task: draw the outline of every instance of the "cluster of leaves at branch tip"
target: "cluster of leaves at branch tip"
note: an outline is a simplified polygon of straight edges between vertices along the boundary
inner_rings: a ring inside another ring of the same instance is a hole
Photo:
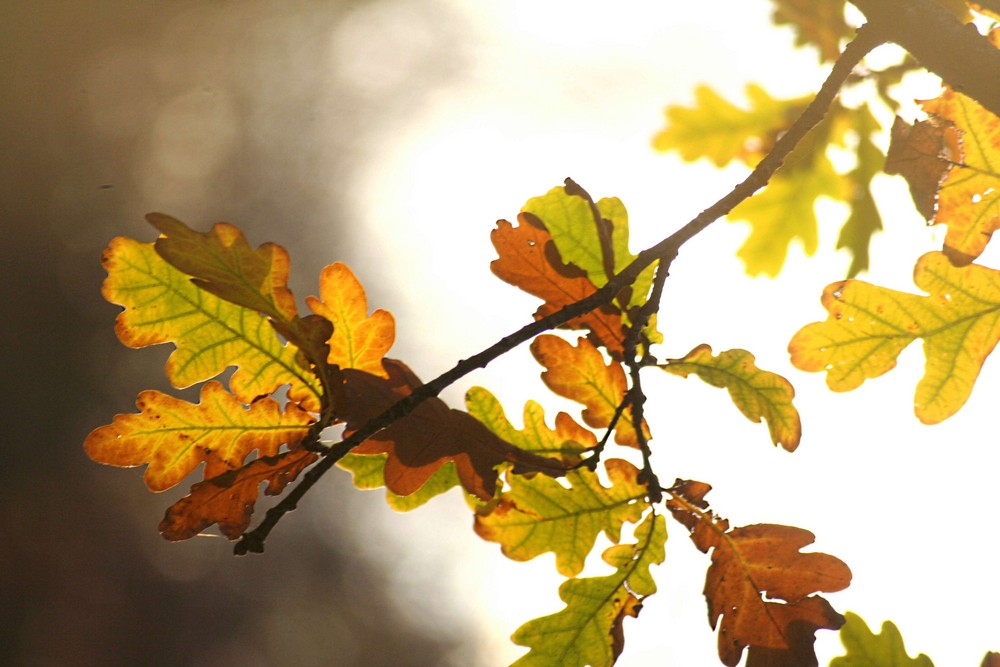
[[[638,372],[651,366],[723,389],[748,420],[766,423],[771,442],[791,453],[801,442],[801,424],[788,380],[757,367],[752,353],[699,345],[682,357],[658,360],[651,347],[665,341],[647,307],[658,266],[654,262],[604,303],[561,324],[574,338],[542,333],[529,346],[549,390],[580,405],[580,419],[561,411],[550,424],[540,403],[526,402],[520,428],[511,423],[496,396],[480,386],[469,389],[463,411],[427,395],[377,430],[370,426],[427,388],[404,362],[386,357],[396,337],[394,316],[383,310],[370,311],[362,284],[344,263],[326,266],[302,316],[288,287],[289,253],[273,242],[253,249],[235,226],[222,222],[200,233],[164,213],[147,216],[160,235],[152,244],[116,237],[104,253],[104,298],[123,307],[115,331],[126,346],[174,345],[164,370],[177,389],[203,383],[197,404],[152,390],[139,393],[136,413],[119,415],[87,436],[84,448],[95,461],[122,467],[146,466],[145,484],[158,493],[201,473],[187,495],[169,507],[158,529],[167,540],[187,540],[213,525],[229,539],[246,538],[260,492],[276,496],[304,476],[287,500],[316,481],[322,457],[350,472],[358,489],[384,488],[389,506],[406,512],[457,486],[474,512],[474,531],[516,561],[553,553],[564,609],[521,625],[512,640],[528,649],[516,665],[613,665],[624,649],[624,619],[637,616],[656,589],[651,567],[664,562],[667,513],[688,531],[695,546],[710,557],[703,590],[723,665],[816,666],[816,631],[839,628],[847,653],[830,666],[931,665],[925,655],[911,660],[891,622],[877,636],[855,615],[841,616],[821,594],[843,590],[852,580],[848,566],[830,554],[802,552],[815,538],[802,528],[763,523],[733,528],[707,504],[707,483],[679,479],[668,489],[651,487],[651,423],[641,417]],[[824,120],[792,153],[764,191],[737,206],[729,217],[750,223],[751,232],[739,254],[749,274],[778,274],[793,240],[813,254],[817,245],[815,201],[824,196],[852,204],[837,243],[851,253],[850,279],[831,284],[822,295],[829,319],[804,326],[788,345],[794,366],[825,373],[832,390],[849,390],[890,370],[903,347],[921,337],[928,362],[915,399],[917,417],[931,424],[954,414],[968,398],[982,364],[1000,339],[1000,271],[975,264],[999,224],[1000,120],[957,91],[921,103],[927,120],[895,121],[887,161],[875,138],[881,127],[869,107],[834,104]],[[630,251],[628,214],[618,198],[595,199],[569,178],[562,185],[527,201],[514,224],[501,219],[490,236],[499,257],[490,266],[497,277],[542,300],[534,318],[545,318],[594,295],[639,257]],[[744,110],[705,87],[697,89],[695,108],[670,107],[667,128],[653,140],[659,150],[678,150],[685,159],[752,165],[767,155],[809,100],[780,100],[750,84]],[[906,294],[852,279],[867,267],[870,238],[882,226],[870,184],[883,170],[905,177],[921,214],[948,229],[943,248],[918,259],[914,281],[927,295]],[[835,59],[850,31],[843,19],[844,1],[775,0],[774,21],[792,26],[797,41],[814,45],[822,61]],[[600,535],[613,543],[601,556],[611,575],[580,577]],[[360,441],[347,452],[320,440],[333,424]],[[857,162],[845,172],[833,167],[828,148],[855,146]],[[964,2],[941,0],[955,14],[968,14]],[[898,75],[873,73],[882,91]],[[620,459],[603,455],[608,445],[623,447]],[[1000,665],[1000,654],[989,653],[983,667]],[[624,460],[641,452],[643,468]],[[227,386],[217,378],[234,367]]]

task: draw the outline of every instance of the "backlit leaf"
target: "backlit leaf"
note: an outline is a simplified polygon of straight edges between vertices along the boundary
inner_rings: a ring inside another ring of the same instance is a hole
[[[613,543],[619,542],[622,524],[626,522],[637,522],[650,505],[646,500],[647,487],[636,480],[640,470],[622,459],[610,459],[604,463],[612,486],[604,487],[596,474],[584,468],[572,470],[565,476],[570,488],[547,476],[539,475],[530,478],[517,475],[509,477],[510,489],[502,493],[498,502],[484,506],[477,514],[474,526],[476,533],[483,539],[501,544],[504,555],[515,560],[526,561],[551,550],[556,556],[556,567],[560,574],[571,578],[580,573],[598,535],[603,531]]]
[[[624,370],[619,362],[613,361],[606,363],[600,352],[586,339],[580,338],[576,346],[554,335],[540,335],[531,343],[531,351],[538,362],[546,368],[541,375],[544,382],[554,393],[585,405],[582,415],[584,422],[594,428],[607,428],[610,424],[614,414],[624,399],[628,388]],[[639,441],[632,423],[632,412],[630,407],[625,409],[615,428],[615,440],[618,444],[637,447]],[[643,426],[647,440],[650,436],[644,421]]]
[[[835,60],[841,52],[840,43],[853,34],[853,30],[847,25],[845,18],[845,0],[774,0],[775,8],[772,16],[775,25],[792,24],[796,34],[795,45],[800,46],[812,45],[817,47],[823,61]]]
[[[941,251],[924,254],[917,262],[914,277],[915,285],[929,294],[922,296],[900,292],[856,280],[833,283],[824,290],[822,302],[829,313],[828,320],[807,325],[798,331],[789,344],[792,363],[802,371],[827,371],[827,384],[833,391],[847,391],[860,386],[866,379],[878,377],[892,369],[900,352],[918,337],[924,340],[925,372],[917,387],[914,404],[917,417],[924,423],[937,423],[957,412],[968,398],[983,363],[1000,338],[1000,272],[977,265],[955,267]]]
[[[869,249],[872,236],[882,229],[882,220],[871,190],[871,184],[874,177],[883,171],[886,158],[882,151],[872,140],[872,135],[880,129],[880,125],[866,106],[852,112],[858,143],[856,150],[857,163],[854,169],[846,175],[847,186],[850,192],[847,197],[847,202],[850,206],[850,214],[839,235],[836,249],[846,248],[853,257],[846,277],[852,278],[869,268]]]
[[[258,496],[261,483],[266,483],[265,495],[277,495],[307,467],[318,459],[318,454],[302,449],[296,449],[273,456],[255,459],[238,470],[232,470],[193,485],[189,494],[170,507],[159,525],[159,529],[164,538],[173,541],[188,539],[197,535],[214,523],[218,523],[220,531],[231,540],[241,536],[249,525]]]
[[[384,481],[387,488],[397,495],[406,496],[416,492],[448,461],[454,461],[459,480],[466,491],[485,501],[495,497],[497,483],[497,466],[505,462],[514,464],[514,470],[521,472],[544,472],[551,475],[564,475],[567,467],[559,462],[519,449],[500,439],[469,414],[448,408],[440,399],[432,398],[355,448],[352,453],[362,455],[387,454],[384,470]],[[345,435],[349,435],[419,387],[421,382],[404,363],[386,358],[383,362],[389,379],[350,369],[345,370],[344,404],[338,408],[338,415],[346,421]]]
[[[466,393],[466,406],[469,414],[476,418],[497,436],[521,449],[545,456],[556,456],[569,465],[579,461],[582,453],[597,444],[597,439],[593,433],[573,420],[567,413],[561,412],[556,416],[555,429],[549,428],[545,421],[544,409],[535,401],[526,402],[523,413],[523,429],[518,430],[509,422],[499,401],[486,389],[474,386]]]
[[[985,655],[980,667],[1000,667],[1000,653],[990,651]]]
[[[342,369],[350,368],[385,377],[381,361],[392,345],[395,337],[395,322],[393,316],[387,311],[380,309],[369,315],[366,294],[360,282],[346,265],[338,262],[323,268],[320,280],[320,297],[307,297],[306,302],[312,311],[333,323],[333,333],[329,340],[329,363],[338,365]]]
[[[427,479],[419,489],[408,495],[399,495],[386,488],[386,503],[394,510],[400,512],[410,511],[423,505],[433,498],[461,484],[453,461],[447,461]],[[377,489],[385,486],[385,468],[388,458],[386,454],[363,455],[347,454],[336,465],[352,473],[354,487],[361,489]]]
[[[968,264],[981,254],[994,231],[1000,227],[1000,119],[970,98],[946,88],[944,93],[936,99],[923,102],[922,106],[928,113],[953,124],[959,135],[959,153],[952,167],[941,182],[934,222],[948,226],[944,250],[956,264]]]
[[[728,350],[714,357],[710,346],[701,344],[681,359],[669,360],[659,367],[669,373],[683,377],[694,374],[712,386],[727,388],[734,403],[747,418],[756,423],[763,419],[767,422],[772,441],[776,445],[780,445],[788,451],[794,451],[798,446],[801,436],[801,424],[798,412],[792,403],[794,390],[790,383],[780,375],[757,368],[753,355],[743,349]]]
[[[851,572],[838,558],[822,553],[803,553],[799,550],[815,540],[811,532],[799,528],[770,524],[760,524],[731,529],[728,522],[705,510],[704,494],[711,488],[703,483],[679,481],[669,491],[668,509],[691,531],[693,540],[700,550],[711,553],[711,563],[706,576],[705,592],[712,629],[718,628],[718,648],[721,661],[729,667],[737,665],[748,648],[747,666],[814,667],[817,661],[813,647],[817,628],[838,629],[845,621],[824,599],[812,593],[839,591],[850,585]]]
[[[325,340],[329,335],[327,323],[315,317],[298,318],[294,296],[287,286],[290,264],[287,251],[278,244],[266,243],[253,250],[239,229],[227,223],[217,223],[208,233],[197,232],[175,218],[161,213],[151,213],[146,216],[147,221],[162,233],[154,244],[155,251],[167,262],[180,271],[192,277],[192,282],[200,288],[225,300],[266,315],[279,332],[304,352],[314,364],[319,364],[326,354]]]
[[[150,245],[120,236],[111,242],[102,259],[108,274],[101,291],[107,300],[126,307],[116,320],[116,334],[125,345],[135,348],[170,342],[177,346],[166,363],[166,374],[174,386],[183,388],[214,377],[230,366],[238,367],[229,382],[233,394],[243,403],[251,403],[256,397],[269,395],[283,384],[291,384],[290,398],[311,410],[318,410],[321,391],[318,379],[299,359],[294,345],[281,342],[266,317],[252,310],[219,298],[193,284],[189,278],[161,258]]]
[[[728,219],[748,222],[752,231],[736,254],[743,260],[747,274],[753,276],[763,274],[775,277],[780,271],[787,255],[788,248],[793,241],[798,241],[807,255],[815,254],[818,243],[818,221],[815,209],[816,200],[820,197],[842,198],[845,191],[844,177],[837,173],[823,152],[812,154],[810,160],[784,168],[775,175],[764,189],[735,207],[728,215]]]
[[[594,293],[597,289],[582,270],[574,266],[566,266],[561,259],[550,234],[535,217],[523,213],[518,216],[519,225],[515,227],[505,220],[497,221],[497,227],[490,235],[499,257],[490,264],[492,272],[505,281],[545,301],[535,314],[535,319],[540,319]],[[589,329],[597,344],[606,346],[613,353],[622,354],[624,337],[621,310],[609,304],[566,322],[565,328]]]
[[[513,667],[585,667],[610,667],[624,648],[623,625],[625,618],[638,616],[645,598],[657,591],[649,567],[664,561],[664,546],[667,536],[664,517],[651,514],[635,531],[636,543],[613,546],[604,551],[603,560],[615,568],[615,573],[606,576],[567,580],[560,586],[559,594],[566,607],[557,613],[530,621],[519,628],[511,637],[516,644],[530,648],[529,652],[514,663]]]
[[[283,413],[275,399],[263,398],[245,407],[218,383],[213,381],[202,386],[200,403],[193,404],[153,390],[141,392],[136,403],[141,413],[117,415],[112,424],[100,427],[91,432],[83,445],[89,456],[97,462],[124,467],[146,465],[145,482],[152,491],[162,491],[176,485],[202,462],[206,462],[205,479],[214,477],[228,470],[240,468],[249,454],[256,449],[259,456],[275,456],[282,445],[294,446],[306,436],[314,417],[290,403]]]
[[[774,99],[759,85],[749,84],[746,89],[750,109],[746,110],[732,104],[704,84],[695,89],[695,107],[670,106],[666,109],[667,125],[653,140],[654,148],[661,151],[677,150],[686,162],[708,157],[717,167],[722,167],[737,159],[749,166],[755,166],[772,148],[779,134],[787,129],[808,103],[808,98],[781,100]]]
[[[879,635],[874,634],[859,616],[850,612],[845,612],[846,622],[839,632],[841,641],[847,651],[846,655],[833,658],[828,667],[933,667],[932,660],[922,653],[915,658],[908,657],[903,640],[897,627],[890,621],[883,622]]]

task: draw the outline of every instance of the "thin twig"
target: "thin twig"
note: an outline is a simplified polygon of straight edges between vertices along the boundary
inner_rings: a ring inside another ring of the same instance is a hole
[[[757,166],[746,179],[737,185],[727,194],[678,230],[655,245],[639,253],[635,260],[593,294],[558,311],[523,327],[477,354],[459,362],[451,369],[418,388],[324,453],[324,457],[304,475],[301,481],[276,505],[269,509],[261,523],[254,529],[244,534],[234,547],[236,555],[263,551],[265,539],[283,515],[296,508],[299,500],[337,461],[362,442],[399,419],[409,414],[419,405],[474,370],[481,368],[521,344],[613,300],[620,291],[634,282],[641,272],[654,262],[661,261],[660,271],[668,271],[681,246],[765,185],[791,151],[812,128],[821,121],[840,88],[858,62],[870,51],[884,41],[867,26],[860,29],[855,40],[848,44],[816,96],[786,133],[776,142],[774,148]]]

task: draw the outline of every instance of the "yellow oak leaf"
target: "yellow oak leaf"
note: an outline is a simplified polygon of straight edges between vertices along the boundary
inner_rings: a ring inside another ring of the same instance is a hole
[[[90,433],[84,444],[86,453],[96,462],[123,467],[148,465],[144,478],[149,490],[159,492],[176,485],[202,462],[206,462],[205,479],[242,467],[246,458],[255,449],[260,457],[276,455],[282,445],[294,446],[306,436],[314,420],[313,416],[290,403],[283,412],[275,399],[263,398],[246,407],[217,382],[211,381],[202,386],[200,403],[195,404],[152,390],[142,391],[136,402],[139,414],[118,414],[111,424],[99,427]]]
[[[538,362],[547,369],[540,375],[546,385],[555,393],[585,405],[582,415],[584,422],[594,428],[607,428],[624,399],[628,387],[623,366],[615,360],[605,364],[603,356],[586,338],[580,338],[576,346],[554,335],[540,335],[531,343],[531,351]],[[632,409],[626,406],[615,426],[615,441],[622,445],[638,447],[639,441],[632,422]],[[643,428],[646,438],[651,437],[644,421]]]
[[[694,374],[710,385],[727,388],[733,402],[747,418],[756,423],[763,419],[767,422],[772,442],[788,451],[795,451],[801,439],[801,424],[799,415],[792,402],[794,390],[790,383],[780,375],[759,369],[752,354],[744,350],[737,349],[725,351],[715,357],[710,346],[701,344],[681,359],[670,360],[660,366],[666,372],[683,377]]]
[[[173,385],[182,388],[213,378],[230,366],[238,366],[229,383],[233,393],[242,403],[250,404],[256,397],[270,395],[282,385],[291,384],[290,397],[308,410],[318,411],[322,389],[318,379],[301,357],[295,344],[281,342],[267,317],[254,310],[218,297],[192,283],[190,278],[160,257],[151,243],[142,243],[126,237],[114,238],[102,257],[108,275],[101,290],[104,298],[125,308],[118,316],[115,330],[123,344],[135,348],[173,342],[176,347],[166,363],[166,374]]]
[[[840,45],[841,41],[851,36],[853,32],[845,20],[845,0],[825,0],[821,2],[814,0],[774,0],[775,4],[773,19],[775,24],[791,24],[796,32],[795,46],[814,45],[818,48],[822,60],[826,61],[835,60],[841,53]]]
[[[510,489],[502,494],[498,502],[485,505],[477,512],[473,529],[483,539],[501,544],[504,555],[514,560],[526,561],[548,551],[555,552],[557,571],[570,578],[580,573],[598,535],[603,531],[612,542],[619,542],[622,525],[626,522],[637,522],[649,507],[646,486],[638,482],[639,469],[622,459],[610,459],[604,463],[612,486],[604,487],[595,473],[583,468],[572,470],[565,475],[569,488],[549,476],[539,475],[530,478],[518,475],[509,477]]]
[[[352,368],[382,377],[388,377],[382,365],[382,359],[394,343],[395,331],[395,322],[391,313],[380,308],[369,315],[366,294],[361,284],[351,270],[344,264],[338,262],[324,268],[320,280],[320,297],[307,297],[306,303],[314,313],[328,319],[333,325],[333,332],[329,340],[329,363],[338,365],[341,369]]]
[[[947,225],[948,229],[944,243],[946,252],[955,264],[968,264],[982,253],[994,232],[1000,227],[1000,119],[971,98],[947,88],[939,98],[923,102],[922,107],[930,114],[951,124],[958,131],[958,154],[949,161],[949,168],[939,187],[934,223]]]
[[[806,325],[795,334],[789,345],[792,363],[802,371],[827,371],[826,383],[833,391],[848,391],[892,369],[900,352],[918,337],[923,340],[926,359],[925,373],[917,386],[914,403],[916,416],[924,423],[937,423],[956,413],[967,400],[984,362],[1000,339],[1000,271],[977,265],[956,267],[943,252],[931,252],[922,256],[915,265],[914,280],[916,286],[927,292],[926,296],[905,293],[855,280],[833,283],[824,290],[822,303],[829,313],[828,320]]]

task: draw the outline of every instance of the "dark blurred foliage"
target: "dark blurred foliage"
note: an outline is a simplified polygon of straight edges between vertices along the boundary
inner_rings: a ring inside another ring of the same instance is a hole
[[[224,539],[198,538],[176,546],[163,541],[154,530],[165,506],[184,493],[184,485],[157,497],[143,488],[140,473],[98,466],[87,459],[80,445],[89,430],[132,408],[135,394],[145,388],[168,389],[161,370],[169,349],[129,351],[115,340],[112,321],[119,309],[101,299],[100,251],[118,233],[152,241],[142,215],[160,209],[202,228],[221,218],[242,226],[253,244],[274,239],[287,247],[293,259],[293,287],[301,299],[325,262],[351,259],[351,168],[365,153],[366,141],[459,67],[443,10],[411,3],[308,1],[265,2],[4,0],[0,5],[0,291],[3,309],[0,348],[5,385],[0,466],[0,666],[166,665],[411,665],[464,664],[460,621],[436,634],[416,628],[394,601],[375,565],[363,562],[336,518],[325,519],[321,536],[303,509],[289,516],[273,535],[265,555],[235,559]],[[413,71],[398,72],[392,86],[366,87],[349,61],[350,82],[338,80],[352,49],[338,48],[337,40],[363,40],[350,26],[399,30],[398,13],[409,30],[425,32],[398,61]],[[330,484],[315,493],[344,493]],[[335,503],[315,502],[314,512]]]

